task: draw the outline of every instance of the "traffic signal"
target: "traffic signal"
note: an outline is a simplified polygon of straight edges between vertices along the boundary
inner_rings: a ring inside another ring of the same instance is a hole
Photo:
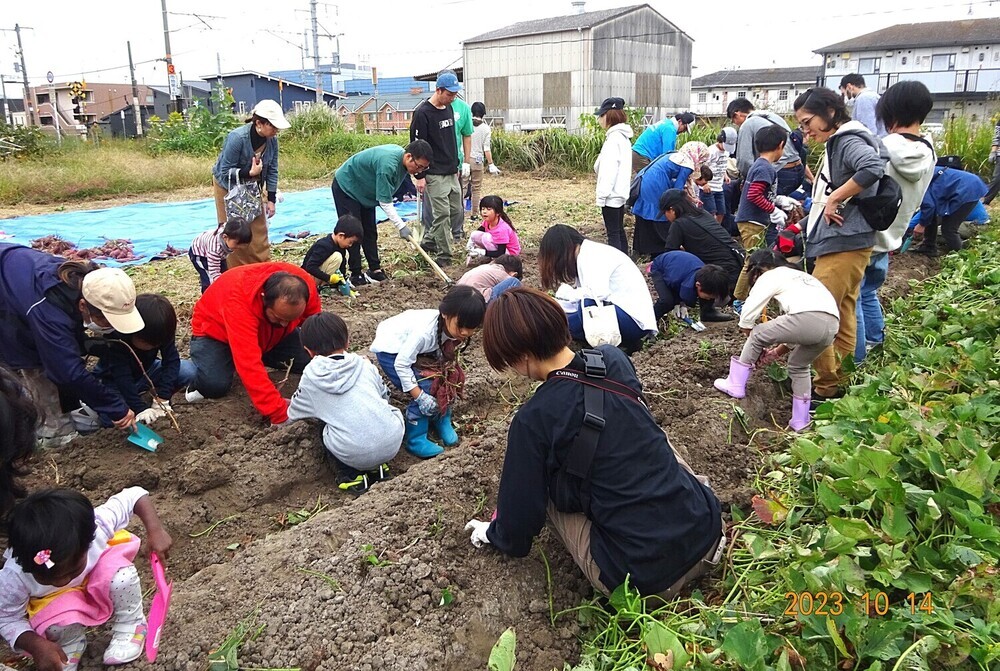
[[[81,99],[79,96],[74,96],[72,99],[71,113],[74,119],[82,120]]]

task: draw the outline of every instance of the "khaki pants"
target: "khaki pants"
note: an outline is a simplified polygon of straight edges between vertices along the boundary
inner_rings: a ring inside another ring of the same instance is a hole
[[[331,276],[338,275],[340,274],[344,259],[342,252],[333,252],[320,266],[320,270]]]
[[[742,243],[746,252],[746,259],[742,270],[738,278],[736,286],[734,290],[734,298],[742,301],[746,300],[750,290],[747,273],[750,254],[760,246],[764,239],[766,231],[766,226],[760,225],[753,222],[738,222],[737,224],[740,234]]]
[[[818,395],[826,397],[835,396],[843,382],[840,369],[840,360],[854,356],[856,341],[856,304],[860,289],[860,285],[873,248],[862,249],[834,253],[818,257],[812,274],[830,291],[839,307],[840,315],[839,328],[832,345],[824,350],[813,363],[816,374],[813,379],[813,388]]]
[[[483,196],[482,191],[482,186],[484,174],[484,164],[479,162],[473,162],[471,165],[471,172],[470,176],[471,186],[471,215],[480,216],[480,208],[479,203]]]
[[[651,162],[650,159],[632,150],[632,172],[636,173]]]
[[[449,261],[452,254],[452,236],[451,227],[454,214],[463,212],[459,177],[456,173],[449,175],[426,175],[426,192],[430,206],[432,219],[429,227],[423,237],[426,246],[430,246],[438,257]]]
[[[252,234],[252,241],[247,245],[239,247],[226,257],[226,269],[242,265],[270,261],[270,250],[266,212],[267,192],[266,186],[262,186],[262,213],[250,223]],[[217,219],[220,225],[225,223],[227,219],[224,199],[228,192],[213,177],[213,190],[217,213]]]
[[[600,581],[600,569],[592,557],[590,549],[590,540],[592,523],[583,513],[564,513],[557,510],[550,499],[547,506],[547,517],[549,523],[576,563],[595,589],[606,595],[612,591]],[[712,544],[708,553],[671,586],[656,595],[665,601],[673,600],[685,584],[712,570],[719,562],[711,562],[722,539],[720,536],[719,542]],[[679,465],[703,484],[709,486],[706,478],[696,475],[687,463],[671,444],[668,437],[668,442]]]

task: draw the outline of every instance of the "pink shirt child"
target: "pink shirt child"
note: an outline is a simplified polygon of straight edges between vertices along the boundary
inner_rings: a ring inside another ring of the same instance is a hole
[[[488,223],[484,222],[483,227],[486,232],[490,234],[494,245],[506,245],[506,253],[516,256],[520,255],[521,248],[516,231],[504,220],[498,218],[496,224],[490,227]]]

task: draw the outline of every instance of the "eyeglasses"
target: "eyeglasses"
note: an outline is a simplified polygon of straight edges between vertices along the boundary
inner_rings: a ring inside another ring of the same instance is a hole
[[[413,164],[416,169],[420,172],[426,171],[430,167],[430,163],[425,163],[419,162],[415,159],[411,159]]]
[[[803,120],[799,124],[799,130],[805,131],[809,129],[811,122],[815,117],[817,115],[813,115]]]

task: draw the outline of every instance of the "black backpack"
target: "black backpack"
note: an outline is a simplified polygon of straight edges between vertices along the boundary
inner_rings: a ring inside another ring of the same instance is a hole
[[[658,162],[676,151],[672,151],[661,155],[656,158],[637,172],[630,182],[630,189],[628,198],[626,202],[626,206],[631,209],[640,196],[642,180],[645,172]]]
[[[902,192],[898,183],[887,172],[877,181],[875,195],[866,197],[855,197],[851,199],[849,204],[856,206],[859,211],[872,229],[878,231],[885,231],[892,225],[899,211],[902,199]],[[852,131],[845,132],[861,137],[878,151],[882,156],[882,145],[867,131]],[[827,197],[844,183],[835,184],[830,177],[822,175],[827,184],[826,193]],[[827,152],[830,152],[830,144],[838,135],[833,135],[828,142]]]

